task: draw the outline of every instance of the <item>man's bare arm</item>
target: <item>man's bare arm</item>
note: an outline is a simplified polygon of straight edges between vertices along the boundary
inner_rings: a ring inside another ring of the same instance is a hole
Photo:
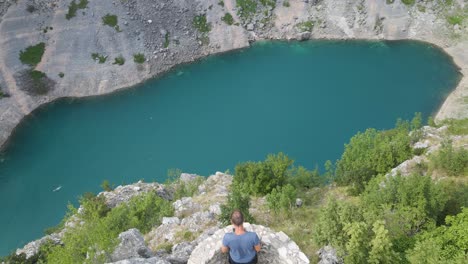
[[[229,247],[227,247],[223,245],[221,248],[222,253],[227,253],[229,251]]]
[[[257,244],[259,245],[255,245],[254,248],[256,252],[259,252],[261,249],[261,244]]]

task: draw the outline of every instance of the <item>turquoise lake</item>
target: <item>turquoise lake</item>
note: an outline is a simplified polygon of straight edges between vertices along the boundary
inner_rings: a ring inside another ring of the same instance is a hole
[[[9,144],[0,157],[0,255],[4,255],[32,240],[41,237],[45,228],[58,224],[65,213],[68,201],[76,204],[78,196],[88,191],[99,192],[102,181],[106,179],[116,185],[138,181],[165,181],[168,169],[178,168],[185,172],[208,176],[218,171],[232,170],[238,162],[250,160],[263,160],[268,153],[284,152],[306,168],[322,167],[324,161],[338,159],[351,136],[370,127],[381,129],[393,127],[397,118],[409,119],[417,112],[422,112],[425,117],[435,113],[445,98],[456,85],[460,76],[450,57],[437,48],[420,42],[311,41],[296,43],[277,42],[257,43],[252,48],[207,58],[195,63],[179,67],[161,77],[132,88],[106,96],[75,100],[65,99],[44,106],[25,119],[15,132]],[[57,186],[62,186],[61,191],[53,192]]]

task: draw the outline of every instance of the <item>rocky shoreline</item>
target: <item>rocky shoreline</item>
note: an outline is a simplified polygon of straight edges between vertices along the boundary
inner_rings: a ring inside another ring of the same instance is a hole
[[[136,85],[148,79],[159,75],[179,64],[191,62],[209,55],[247,47],[254,41],[266,40],[349,39],[391,40],[409,39],[425,41],[439,46],[452,56],[464,77],[439,110],[435,120],[468,117],[468,109],[466,101],[468,97],[468,54],[468,27],[461,25],[452,25],[446,20],[449,14],[466,10],[465,1],[455,0],[452,6],[442,6],[437,1],[423,2],[408,6],[397,0],[390,4],[385,0],[277,0],[276,4],[264,5],[257,0],[250,0],[257,4],[256,12],[250,13],[236,5],[236,0],[183,0],[171,1],[167,0],[87,1],[86,7],[77,11],[75,17],[66,20],[71,0],[0,0],[0,91],[7,97],[0,97],[0,147],[4,147],[10,135],[23,118],[42,105],[63,97],[80,97],[100,95]],[[18,58],[21,51],[43,41],[46,47],[42,59],[35,69],[46,73],[49,85],[47,94],[32,94],[25,86],[22,73],[27,72],[30,67],[21,63]],[[109,14],[116,15],[117,25],[113,27],[103,24],[103,17]],[[134,54],[143,54],[146,61],[140,64],[133,62]],[[93,52],[106,59],[101,63],[92,59]],[[113,60],[120,57],[127,61],[119,67]],[[224,18],[228,12],[232,18],[229,24]],[[201,18],[202,25],[194,23],[196,17]]]

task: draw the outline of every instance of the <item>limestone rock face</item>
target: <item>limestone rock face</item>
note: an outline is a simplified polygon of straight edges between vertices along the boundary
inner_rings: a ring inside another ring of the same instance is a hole
[[[319,250],[317,253],[319,255],[320,261],[319,260],[318,264],[343,264],[343,260],[337,256],[336,250],[332,247],[327,245]]]
[[[156,192],[157,195],[164,199],[168,200],[172,200],[173,196],[171,192],[164,187],[164,185],[157,183],[144,183],[140,181],[136,183],[131,185],[120,186],[116,187],[113,191],[107,192],[102,192],[98,195],[103,195],[106,199],[106,203],[110,209],[124,202],[128,202],[131,198],[139,194],[152,191]]]
[[[146,245],[143,237],[139,230],[134,228],[119,234],[119,238],[120,242],[119,244],[111,255],[111,261],[117,261],[134,258],[150,258],[154,256],[154,255],[151,251]]]
[[[33,256],[39,252],[39,247],[48,241],[50,241],[55,244],[59,244],[61,243],[60,238],[57,234],[51,234],[53,235],[48,235],[36,240],[29,243],[22,248],[16,250],[16,255],[19,255],[24,253],[26,256],[26,258],[29,258]]]

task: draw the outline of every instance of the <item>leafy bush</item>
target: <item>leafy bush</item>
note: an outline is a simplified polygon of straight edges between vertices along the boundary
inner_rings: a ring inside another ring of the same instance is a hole
[[[208,33],[211,29],[211,24],[209,23],[207,23],[206,15],[204,14],[200,15],[198,15],[193,18],[193,25],[199,32],[204,33]]]
[[[338,184],[351,186],[351,192],[357,194],[363,191],[367,182],[377,175],[386,173],[397,165],[406,160],[412,156],[412,149],[410,145],[409,128],[409,123],[400,121],[395,129],[384,131],[378,131],[374,129],[368,129],[363,133],[360,132],[356,135],[352,137],[349,143],[345,145],[345,150],[341,158],[337,163],[336,174]]]
[[[124,65],[125,61],[125,58],[121,57],[123,56],[118,56],[120,57],[116,57],[114,60],[114,63],[112,64],[116,64],[122,66],[120,65]]]
[[[66,75],[62,72],[61,72],[57,75],[61,78],[62,78]]]
[[[113,186],[111,186],[110,182],[108,180],[104,180],[101,185],[101,187],[104,191],[108,192],[113,190]]]
[[[121,31],[118,25],[118,17],[116,15],[106,14],[102,19],[103,25],[106,25],[112,27],[116,29],[116,31],[120,32]]]
[[[272,190],[270,194],[267,194],[266,198],[268,207],[276,213],[283,211],[288,211],[294,207],[297,196],[296,189],[292,185],[288,184],[284,186],[279,186]]]
[[[410,263],[465,263],[468,258],[468,254],[467,250],[468,246],[468,208],[464,208],[461,213],[455,216],[447,216],[446,222],[447,226],[441,226],[430,232],[423,233],[418,237],[417,242],[414,248],[408,251],[408,258]]]
[[[308,170],[305,168],[301,166],[297,167],[295,167],[291,168],[288,172],[288,176],[287,180],[289,184],[293,185],[296,189],[309,189],[311,188],[320,186],[322,184],[323,180],[320,176],[318,169],[316,169],[313,171]]]
[[[447,22],[451,25],[461,25],[463,21],[465,18],[464,16],[460,15],[451,15],[447,16]]]
[[[312,21],[304,21],[306,22],[301,22],[297,24],[296,25],[297,28],[302,32],[310,32],[312,31],[314,26],[314,22]]]
[[[233,185],[245,194],[258,195],[265,195],[269,193],[278,186],[281,186],[285,184],[287,180],[287,170],[293,163],[293,161],[283,153],[279,153],[276,155],[269,154],[264,162],[247,162],[238,164],[235,169],[235,174],[233,178]]]
[[[238,9],[238,14],[241,18],[245,19],[251,17],[256,12],[257,8],[257,2],[254,0],[236,0],[236,2]]]
[[[442,125],[447,125],[448,127],[448,131],[453,135],[467,135],[468,133],[468,118],[464,119],[447,119],[442,121]]]
[[[290,5],[289,1],[284,1],[283,4],[284,7],[290,7]]]
[[[105,56],[98,53],[92,53],[91,55],[92,59],[96,61],[96,60],[101,64],[105,63],[108,57],[109,56]]]
[[[69,20],[74,17],[76,16],[76,12],[80,9],[84,9],[87,7],[88,1],[89,0],[80,0],[80,2],[78,4],[74,1],[76,0],[72,0],[72,1],[68,7],[68,11],[66,15],[66,19]]]
[[[147,193],[133,197],[128,203],[124,203],[110,210],[104,208],[104,204],[102,198],[89,195],[86,195],[80,200],[84,209],[82,214],[77,215],[84,220],[84,224],[75,226],[68,229],[62,240],[64,246],[56,246],[51,249],[47,257],[47,263],[102,263],[107,261],[107,255],[100,252],[111,252],[118,242],[118,234],[131,228],[137,228],[143,233],[147,232],[154,226],[160,224],[163,216],[173,216],[173,208],[170,202],[163,199],[158,196],[153,192]]]
[[[140,64],[144,63],[146,60],[145,56],[143,55],[145,54],[139,53],[133,55],[134,59],[134,62]]]
[[[226,205],[221,205],[221,214],[219,218],[223,225],[231,225],[230,219],[232,211],[236,209],[240,210],[243,213],[245,222],[254,223],[255,221],[253,217],[249,212],[250,204],[250,196],[242,193],[240,190],[234,188],[228,196]]]
[[[164,46],[163,44],[164,48],[167,48],[169,46],[170,42],[170,33],[168,32],[166,32],[165,37]]]
[[[468,150],[462,147],[458,148],[453,148],[451,141],[444,141],[439,151],[434,154],[430,156],[431,161],[430,166],[432,170],[441,170],[447,173],[448,175],[453,176],[468,175]]]
[[[401,0],[403,4],[408,5],[409,6],[414,5],[415,1],[416,0]]]
[[[226,12],[224,16],[220,19],[226,23],[226,24],[231,25],[234,23],[234,20],[231,14],[227,12]]]
[[[20,54],[19,58],[22,63],[25,64],[35,67],[36,65],[40,63],[41,60],[45,50],[45,43],[42,42],[38,44],[33,46],[30,46],[23,51],[20,52]]]

